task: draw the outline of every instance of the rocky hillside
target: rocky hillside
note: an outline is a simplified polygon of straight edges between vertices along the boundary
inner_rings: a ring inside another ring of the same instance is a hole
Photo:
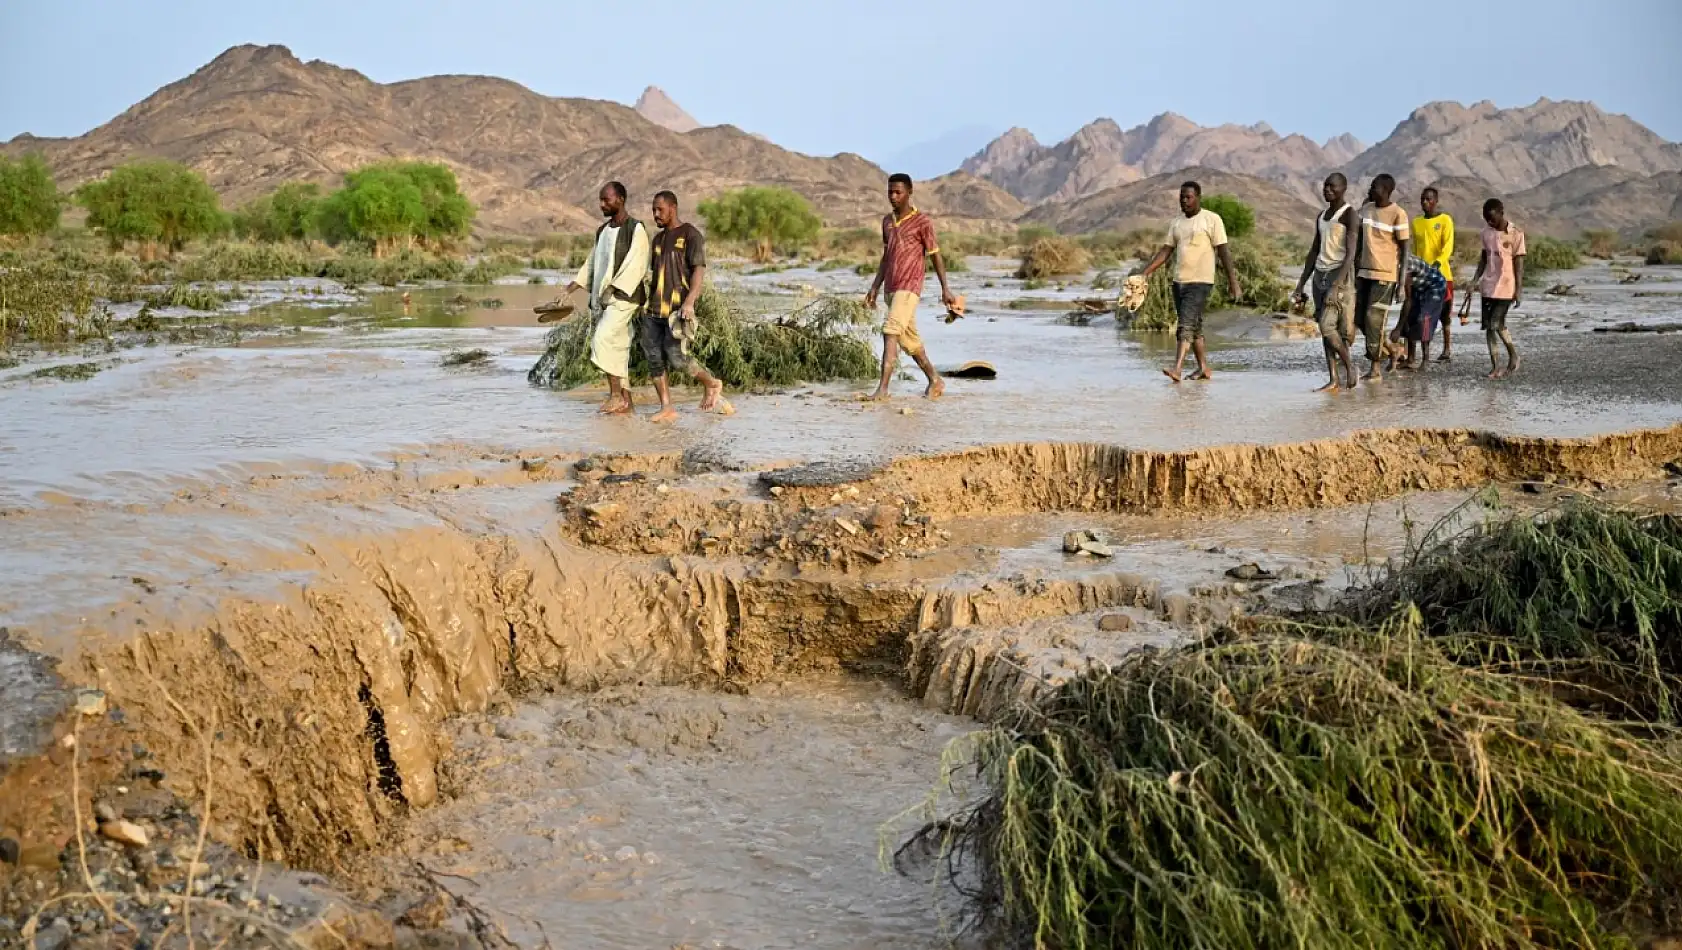
[[[648,86],[641,95],[633,107],[636,112],[655,124],[674,132],[685,133],[700,127],[700,123],[691,116],[657,86]]]
[[[1175,113],[1163,113],[1145,124],[1125,131],[1111,119],[1100,119],[1081,128],[1073,136],[1053,146],[1042,145],[1025,129],[1013,128],[964,163],[963,170],[993,182],[1025,202],[1068,201],[1143,178],[1190,167],[1207,167],[1273,180],[1307,198],[1313,195],[1311,182],[1325,169],[1344,162],[1360,151],[1360,143],[1347,133],[1320,144],[1297,134],[1281,136],[1266,124],[1203,127]]]
[[[365,163],[400,157],[450,164],[479,208],[481,230],[532,234],[587,229],[598,221],[595,196],[602,182],[613,177],[627,182],[639,211],[654,191],[671,187],[689,207],[710,194],[748,184],[779,184],[806,194],[830,225],[874,224],[884,208],[885,172],[854,154],[821,159],[792,152],[726,125],[678,133],[650,121],[632,107],[596,100],[546,97],[507,80],[473,76],[440,76],[387,84],[376,83],[357,72],[318,61],[302,62],[281,46],[232,48],[187,78],[170,84],[101,127],[73,139],[18,138],[0,146],[0,153],[42,152],[66,188],[98,176],[123,161],[146,156],[179,160],[202,171],[227,202],[238,203],[293,179],[333,183],[346,171]],[[921,202],[932,212],[957,220],[986,218],[1015,201],[982,181],[929,188]]]
[[[1606,113],[1588,102],[1558,102],[1542,99],[1524,108],[1500,109],[1485,101],[1469,107],[1450,102],[1434,102],[1417,109],[1386,138],[1347,164],[1351,178],[1365,178],[1386,171],[1396,176],[1405,193],[1414,193],[1427,182],[1450,176],[1475,178],[1490,184],[1497,194],[1515,194],[1585,166],[1612,165],[1641,177],[1682,169],[1682,144],[1671,143],[1626,116]]]
[[[1259,233],[1285,234],[1306,232],[1319,209],[1275,183],[1257,177],[1205,167],[1189,167],[1111,188],[1070,201],[1048,202],[1034,207],[1022,218],[1022,222],[1047,225],[1065,233],[1124,232],[1140,229],[1162,230],[1178,212],[1179,185],[1186,180],[1198,180],[1205,195],[1221,193],[1231,194],[1253,207]]]

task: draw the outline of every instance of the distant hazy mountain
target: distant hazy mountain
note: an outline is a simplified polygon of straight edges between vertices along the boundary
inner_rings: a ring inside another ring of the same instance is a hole
[[[1178,212],[1178,186],[1184,180],[1195,179],[1203,186],[1205,194],[1220,193],[1233,194],[1254,209],[1258,230],[1267,233],[1299,233],[1309,228],[1318,208],[1278,184],[1252,175],[1198,166],[1174,169],[1149,178],[1107,188],[1072,200],[1043,202],[1030,210],[1021,221],[1048,225],[1066,233],[1125,232],[1138,229],[1163,230]]]
[[[1067,201],[1150,176],[1186,167],[1203,166],[1272,180],[1305,197],[1312,197],[1312,187],[1305,184],[1326,168],[1342,163],[1360,150],[1360,142],[1345,133],[1322,145],[1297,134],[1281,136],[1265,123],[1204,127],[1175,113],[1163,113],[1145,124],[1125,131],[1111,119],[1097,119],[1055,146],[1044,146],[1023,128],[1012,129],[964,162],[962,169],[993,182],[1026,202]]]
[[[680,134],[623,105],[596,100],[544,96],[502,78],[442,75],[384,85],[328,62],[302,62],[283,46],[231,48],[190,76],[169,84],[104,125],[76,138],[46,139],[22,135],[0,146],[0,155],[41,151],[63,186],[75,186],[129,160],[145,157],[171,158],[199,169],[230,204],[258,196],[289,180],[336,184],[344,172],[370,162],[399,158],[444,162],[454,169],[466,193],[478,206],[481,229],[529,233],[592,228],[600,221],[594,198],[602,182],[618,178],[631,188],[635,212],[645,214],[652,191],[671,187],[691,210],[699,200],[729,188],[770,183],[794,189],[809,198],[828,224],[874,225],[884,210],[884,170],[852,153],[823,158],[794,153],[730,126],[704,127]],[[991,221],[1020,213],[1021,204],[989,183],[960,176],[919,190],[920,205],[947,220]],[[657,90],[649,89],[640,105],[666,123],[694,122]]]
[[[906,147],[883,157],[880,163],[888,172],[904,172],[919,181],[935,178],[957,169],[965,158],[983,147],[998,134],[996,127],[972,125],[954,129],[927,140]]]
[[[675,132],[682,133],[688,132],[700,127],[700,123],[691,116],[658,87],[650,85],[646,88],[633,107],[643,117],[656,124]]]

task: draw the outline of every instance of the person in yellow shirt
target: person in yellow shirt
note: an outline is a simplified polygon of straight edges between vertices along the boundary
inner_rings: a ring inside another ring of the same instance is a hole
[[[1450,321],[1447,317],[1453,313],[1454,282],[1451,267],[1455,236],[1454,223],[1450,215],[1439,210],[1439,193],[1435,186],[1427,186],[1421,193],[1422,214],[1413,219],[1411,228],[1415,243],[1415,255],[1430,265],[1435,265],[1446,281],[1446,294],[1443,304],[1441,325],[1443,346],[1439,361],[1448,362],[1451,358]],[[1422,361],[1428,358],[1428,354],[1422,352],[1420,357]]]

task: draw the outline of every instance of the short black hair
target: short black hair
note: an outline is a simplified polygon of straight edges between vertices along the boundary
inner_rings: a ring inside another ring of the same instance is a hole
[[[1188,189],[1192,190],[1197,196],[1201,197],[1202,189],[1200,184],[1195,180],[1183,182],[1179,189],[1182,191]]]
[[[613,191],[622,201],[628,199],[628,192],[626,187],[623,183],[616,181],[610,181],[604,185],[604,189]]]
[[[1347,187],[1347,177],[1341,172],[1335,171],[1328,175],[1326,180],[1335,184]]]
[[[653,202],[665,201],[675,208],[678,207],[678,199],[674,192],[667,190],[663,190],[654,195]]]
[[[894,173],[889,176],[888,181],[890,186],[897,183],[905,185],[908,191],[914,188],[912,179],[907,173]]]
[[[1440,197],[1440,193],[1437,187],[1433,185],[1429,185],[1422,189],[1421,194],[1421,199],[1428,195]]]
[[[1504,204],[1499,198],[1488,198],[1483,205],[1483,216],[1487,218],[1491,213],[1499,211],[1504,213]]]
[[[1396,182],[1392,175],[1385,173],[1381,173],[1374,178],[1372,184],[1374,188],[1386,193],[1394,193]]]

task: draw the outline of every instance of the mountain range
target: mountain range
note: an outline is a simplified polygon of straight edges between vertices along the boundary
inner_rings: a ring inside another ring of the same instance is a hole
[[[47,139],[23,134],[0,146],[0,154],[42,153],[64,187],[73,187],[133,158],[163,156],[200,170],[229,204],[244,201],[287,181],[337,182],[344,172],[370,162],[399,158],[446,162],[478,206],[481,232],[530,234],[589,229],[599,220],[595,197],[602,182],[616,178],[628,184],[637,211],[655,189],[672,188],[688,206],[724,190],[751,184],[780,185],[804,194],[830,226],[874,225],[883,210],[885,169],[856,154],[806,156],[729,125],[703,126],[661,89],[649,86],[633,107],[599,100],[547,96],[495,77],[447,75],[383,84],[329,62],[302,62],[283,46],[234,46],[191,75],[165,87],[81,137]],[[1398,178],[1403,206],[1413,209],[1420,186],[1438,183],[1451,214],[1473,216],[1484,197],[1500,194],[1531,231],[1569,236],[1590,227],[1634,233],[1682,216],[1682,149],[1625,116],[1605,113],[1591,103],[1543,101],[1514,109],[1436,101],[1413,111],[1371,148],[1345,134],[1320,142],[1258,124],[1205,127],[1169,111],[1130,129],[1100,118],[1050,146],[1015,127],[977,149],[956,171],[934,175],[989,134],[981,127],[960,128],[887,157],[892,166],[918,175],[917,203],[955,229],[1009,229],[1020,223],[1048,224],[1069,232],[1159,227],[1174,211],[1174,184],[1197,176],[1209,191],[1231,192],[1255,207],[1261,230],[1298,230],[1319,203],[1318,184],[1330,169],[1346,170],[1359,197],[1369,177],[1385,170]]]

